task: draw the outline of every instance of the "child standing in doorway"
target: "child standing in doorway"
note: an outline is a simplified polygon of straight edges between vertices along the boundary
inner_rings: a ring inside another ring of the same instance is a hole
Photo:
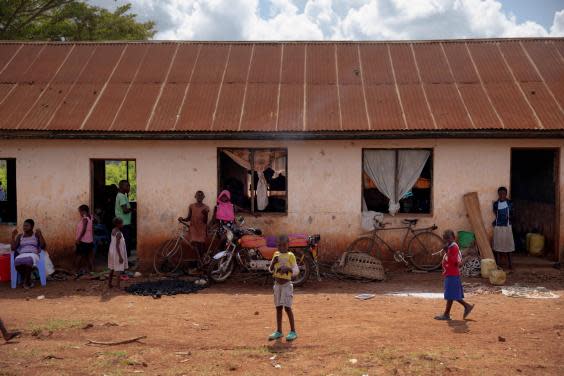
[[[450,313],[454,300],[464,307],[464,311],[463,318],[466,319],[475,306],[464,301],[464,297],[463,288],[460,277],[460,265],[462,260],[462,256],[458,245],[455,241],[455,236],[453,230],[446,230],[443,234],[443,239],[445,242],[445,246],[443,249],[445,252],[442,263],[444,280],[444,299],[447,301],[445,310],[443,314],[435,317],[436,320],[451,320]]]
[[[81,219],[77,224],[76,233],[76,266],[79,276],[87,272],[93,271],[94,242],[93,233],[93,218],[90,213],[89,207],[86,205],[81,205],[78,209]]]
[[[196,203],[191,204],[188,209],[188,214],[186,218],[179,217],[177,221],[190,225],[190,241],[201,257],[205,249],[205,245],[207,238],[207,227],[210,208],[202,202],[205,198],[204,192],[200,190],[195,195]]]
[[[493,210],[496,217],[493,223],[493,248],[496,261],[499,264],[501,260],[501,254],[506,255],[508,269],[512,270],[511,253],[515,251],[515,247],[511,223],[513,204],[507,197],[509,191],[504,187],[500,187],[498,190],[498,200],[493,203]]]
[[[283,337],[282,330],[282,324],[283,310],[285,310],[289,320],[290,326],[290,331],[286,338],[287,341],[292,341],[298,338],[296,331],[294,317],[292,309],[293,299],[293,290],[292,277],[297,275],[299,272],[295,255],[288,250],[288,237],[284,235],[279,237],[278,242],[278,251],[275,253],[270,265],[269,269],[273,276],[275,281],[274,286],[274,301],[276,309],[277,330],[269,336],[269,340],[277,340]]]
[[[126,245],[122,232],[123,224],[123,220],[117,216],[113,221],[114,227],[111,234],[111,241],[108,253],[108,267],[110,271],[108,286],[109,288],[113,288],[112,281],[114,272],[118,272],[117,279],[117,287],[120,288],[120,282],[122,273],[128,268],[128,263]]]

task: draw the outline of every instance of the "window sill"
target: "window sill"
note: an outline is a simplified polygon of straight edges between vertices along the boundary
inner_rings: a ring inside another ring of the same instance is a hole
[[[402,219],[411,218],[431,218],[433,217],[433,213],[412,213],[414,214],[406,213],[399,213],[393,216],[388,213],[384,213],[385,218],[398,218]]]
[[[258,212],[256,213],[247,213],[243,214],[246,215],[258,218],[265,217],[285,217],[289,214],[286,212],[287,213],[273,212]]]

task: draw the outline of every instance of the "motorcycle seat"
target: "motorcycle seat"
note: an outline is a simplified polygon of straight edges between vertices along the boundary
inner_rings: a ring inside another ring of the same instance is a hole
[[[264,259],[271,260],[274,256],[274,255],[278,250],[278,248],[274,247],[270,247],[264,246],[259,248],[259,251]]]

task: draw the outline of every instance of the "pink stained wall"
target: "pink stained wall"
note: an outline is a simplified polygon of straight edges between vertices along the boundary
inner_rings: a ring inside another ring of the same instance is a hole
[[[247,223],[261,227],[266,234],[301,232],[320,233],[322,237],[321,252],[328,258],[336,257],[360,233],[362,152],[362,148],[432,148],[434,154],[433,215],[420,216],[420,226],[437,224],[440,231],[448,227],[455,230],[470,229],[462,199],[463,194],[474,190],[479,193],[483,216],[487,229],[492,219],[491,203],[496,197],[497,186],[510,184],[510,156],[512,147],[564,147],[564,141],[559,139],[529,140],[485,139],[475,140],[428,139],[423,140],[303,141],[122,141],[28,140],[2,140],[0,147],[0,158],[17,158],[18,224],[28,217],[35,219],[47,238],[50,252],[55,259],[68,260],[72,254],[74,230],[77,219],[76,207],[83,203],[90,203],[90,159],[136,159],[138,188],[138,254],[144,266],[148,268],[154,251],[162,241],[169,237],[176,227],[175,218],[184,214],[196,190],[202,189],[207,195],[206,202],[212,207],[217,190],[217,147],[286,147],[288,151],[288,215],[263,215],[257,218],[248,218]],[[0,225],[0,242],[8,242],[12,226]],[[560,206],[560,245],[564,247],[564,208]],[[560,195],[564,194],[564,169],[560,168]],[[398,223],[406,216],[386,217],[387,222]],[[560,153],[560,165],[564,165],[564,153]],[[389,233],[390,238],[396,239],[400,233]]]

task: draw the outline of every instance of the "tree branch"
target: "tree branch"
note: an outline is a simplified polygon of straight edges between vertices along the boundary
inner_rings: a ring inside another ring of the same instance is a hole
[[[49,0],[45,5],[34,11],[29,11],[34,13],[15,28],[13,30],[17,32],[26,26],[38,17],[43,14],[50,10],[54,9],[61,6],[69,4],[76,0],[62,0],[64,1],[56,0]]]

